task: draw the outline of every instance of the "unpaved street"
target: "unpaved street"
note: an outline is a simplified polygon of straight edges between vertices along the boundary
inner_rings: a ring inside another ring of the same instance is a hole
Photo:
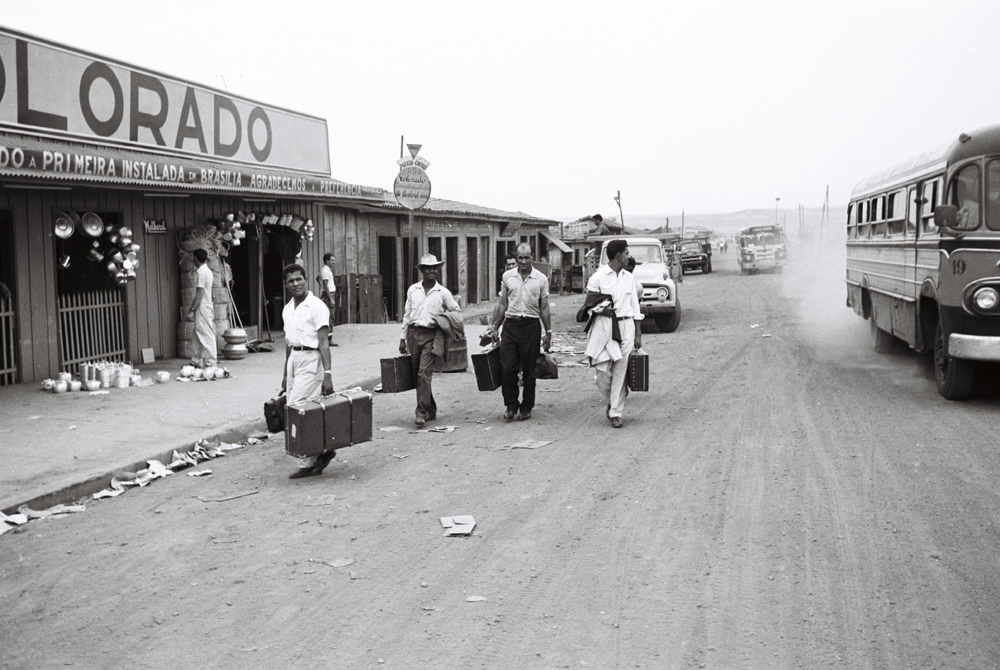
[[[867,324],[844,307],[843,271],[808,258],[787,274],[740,276],[732,253],[715,257],[715,273],[684,277],[682,327],[671,335],[646,332],[644,347],[652,358],[651,392],[630,395],[623,430],[611,430],[588,370],[561,367],[559,381],[539,381],[539,402],[531,421],[504,423],[500,392],[478,393],[472,372],[437,376],[438,425],[457,425],[453,433],[412,434],[413,393],[375,397],[375,441],[343,451],[322,477],[288,481],[294,465],[277,439],[211,462],[212,479],[175,475],[63,519],[36,521],[0,538],[0,665],[4,668],[537,668],[994,668],[1000,660],[1000,451],[997,444],[1000,391],[985,383],[968,403],[945,402],[934,389],[929,358],[909,354],[880,357],[866,348]],[[584,343],[574,318],[580,295],[553,300],[560,344]],[[479,525],[471,537],[443,537],[440,516],[472,514]],[[526,438],[553,442],[536,450],[508,448]],[[199,501],[251,492],[255,494],[218,502]]]

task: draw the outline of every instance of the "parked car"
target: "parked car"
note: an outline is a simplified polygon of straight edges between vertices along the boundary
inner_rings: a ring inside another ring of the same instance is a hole
[[[627,241],[630,254],[637,262],[632,274],[643,285],[643,294],[639,298],[641,314],[652,316],[660,332],[674,332],[679,325],[681,318],[681,307],[676,285],[672,278],[666,255],[660,241],[655,238],[647,238],[627,236],[622,238]],[[609,240],[605,240],[602,247],[600,261],[602,265],[609,264],[606,251]]]
[[[682,272],[698,269],[704,274],[711,272],[711,263],[710,256],[704,249],[701,240],[685,240],[681,242],[679,251],[681,256]]]

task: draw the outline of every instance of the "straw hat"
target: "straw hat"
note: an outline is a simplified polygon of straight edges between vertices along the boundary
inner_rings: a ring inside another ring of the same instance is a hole
[[[421,257],[419,263],[416,265],[419,267],[423,267],[427,266],[434,267],[439,266],[444,264],[444,261],[439,261],[435,255],[431,254],[426,254]]]

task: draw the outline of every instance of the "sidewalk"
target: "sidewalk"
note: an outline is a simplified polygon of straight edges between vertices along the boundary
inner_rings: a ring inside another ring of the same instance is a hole
[[[138,367],[144,379],[155,377],[156,370],[171,372],[171,382],[143,387],[111,388],[107,394],[74,393],[56,394],[42,390],[40,383],[0,387],[0,504],[1,511],[12,514],[23,503],[36,510],[75,500],[107,487],[114,472],[145,469],[147,460],[156,459],[169,464],[173,450],[188,451],[200,438],[238,442],[254,431],[264,429],[263,404],[279,392],[284,358],[284,342],[279,332],[275,332],[274,352],[250,353],[243,360],[219,361],[233,375],[230,379],[185,383],[175,381],[184,360],[172,359]],[[398,355],[399,323],[381,324],[350,324],[334,327],[333,337],[339,346],[331,349],[336,390],[358,386],[371,390],[380,380],[379,359]],[[480,316],[489,313],[493,304],[473,305],[464,310],[470,354],[479,348],[475,346],[484,327],[478,325]]]

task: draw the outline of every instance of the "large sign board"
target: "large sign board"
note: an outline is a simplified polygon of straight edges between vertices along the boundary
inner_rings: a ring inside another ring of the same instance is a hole
[[[398,204],[407,209],[414,210],[423,207],[429,200],[431,192],[431,183],[424,169],[417,164],[403,166],[394,181],[393,191]]]
[[[261,168],[289,169],[329,176],[330,164],[327,125],[324,119],[274,107],[37,38],[0,27],[0,128],[30,134],[206,159],[240,163]]]

